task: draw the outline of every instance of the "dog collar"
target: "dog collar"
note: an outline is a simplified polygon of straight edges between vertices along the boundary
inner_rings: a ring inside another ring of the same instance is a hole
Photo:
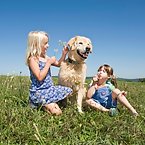
[[[76,61],[73,61],[73,60],[69,58],[67,59],[68,63],[75,64],[81,64]]]

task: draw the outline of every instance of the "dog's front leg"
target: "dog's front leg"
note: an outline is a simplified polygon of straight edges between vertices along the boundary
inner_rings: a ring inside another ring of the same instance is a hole
[[[83,113],[82,108],[83,98],[87,97],[85,96],[86,92],[85,88],[80,88],[82,89],[79,89],[78,93],[76,97],[77,97],[77,108],[79,113]]]

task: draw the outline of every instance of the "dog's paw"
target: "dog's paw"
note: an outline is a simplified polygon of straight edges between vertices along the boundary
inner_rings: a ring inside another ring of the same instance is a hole
[[[78,112],[81,114],[83,114],[85,113],[81,110],[83,109],[78,108]]]

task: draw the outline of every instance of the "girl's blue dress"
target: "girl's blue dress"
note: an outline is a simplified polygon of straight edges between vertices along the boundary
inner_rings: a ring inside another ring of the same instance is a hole
[[[30,91],[29,100],[31,107],[36,108],[43,106],[47,104],[57,102],[63,99],[68,95],[71,93],[72,93],[72,89],[68,87],[57,85],[59,86],[54,86],[53,81],[51,75],[51,73],[50,68],[44,80],[42,81],[38,81],[30,69],[30,76],[31,82]],[[41,71],[44,67],[45,66],[45,62],[39,61],[39,67]]]
[[[106,108],[108,109],[112,108],[116,108],[117,106],[117,100],[113,100],[112,97],[112,91],[109,86],[110,85],[107,85],[103,87],[98,89],[99,90],[96,90],[93,96],[92,97],[92,98],[95,102],[100,104]]]

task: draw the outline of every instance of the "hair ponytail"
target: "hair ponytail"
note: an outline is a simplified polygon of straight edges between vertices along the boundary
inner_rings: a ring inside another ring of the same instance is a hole
[[[116,89],[117,87],[117,80],[115,75],[112,75],[110,79],[110,81],[115,87]]]

